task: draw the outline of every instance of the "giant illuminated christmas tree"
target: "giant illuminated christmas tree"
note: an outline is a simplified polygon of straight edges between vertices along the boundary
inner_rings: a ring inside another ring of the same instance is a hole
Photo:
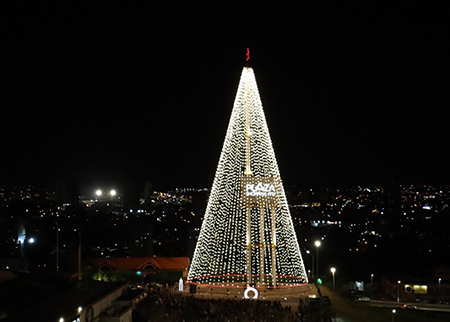
[[[266,121],[252,68],[244,67],[241,77],[233,109],[207,207],[187,280],[192,284],[233,287],[245,287],[250,286],[275,288],[290,287],[307,283],[307,278],[287,202]]]

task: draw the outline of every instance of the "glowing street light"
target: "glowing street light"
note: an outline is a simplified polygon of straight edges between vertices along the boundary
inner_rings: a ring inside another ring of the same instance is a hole
[[[116,190],[112,189],[110,192],[111,197],[112,196],[116,196],[117,193]]]
[[[395,318],[396,309],[392,309],[392,322],[394,322]]]
[[[314,280],[314,273],[315,275],[314,268],[314,256],[311,251],[307,250],[306,249],[306,253],[311,255],[312,259],[311,263],[312,263],[311,271],[312,273],[312,277]]]
[[[321,242],[319,241],[315,241],[315,245],[317,249],[316,258],[317,263],[316,266],[317,273],[316,275],[318,279],[319,277],[319,248],[321,244]]]
[[[370,299],[372,299],[373,295],[373,282],[374,274],[371,274],[371,288]]]
[[[441,301],[441,282],[442,278],[439,278],[438,281],[438,303],[442,302]]]
[[[28,243],[33,244],[35,243],[35,239],[32,237],[28,239]]]
[[[97,189],[95,193],[97,196],[101,196],[102,194],[102,190],[98,189],[98,191]]]
[[[335,278],[336,268],[332,267],[330,270],[332,274],[333,284],[333,292],[335,295]]]

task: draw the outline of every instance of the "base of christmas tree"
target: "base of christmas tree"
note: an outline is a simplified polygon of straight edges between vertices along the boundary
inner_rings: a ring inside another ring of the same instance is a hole
[[[282,301],[291,298],[305,298],[310,294],[311,288],[309,284],[284,285],[282,286],[272,287],[265,285],[257,285],[250,287],[242,283],[230,283],[221,285],[195,284],[190,282],[189,287],[190,293],[195,294],[200,297],[210,298],[241,299],[246,298],[262,300],[278,300]]]

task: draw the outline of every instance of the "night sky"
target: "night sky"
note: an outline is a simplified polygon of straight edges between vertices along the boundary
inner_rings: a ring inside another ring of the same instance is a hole
[[[150,180],[158,190],[179,187],[211,187],[248,47],[283,180],[287,186],[338,186],[356,184],[383,184],[392,180],[401,183],[450,183],[448,141],[449,91],[448,18],[443,9],[424,1],[380,2],[318,4],[309,2],[292,7],[274,5],[263,7],[217,5],[207,8],[188,1],[180,5],[169,1],[151,1],[145,5],[125,4],[118,5],[109,1],[59,1],[27,4],[15,0],[2,14],[2,99],[0,171],[0,183],[48,183],[59,178],[78,178],[84,193],[100,185],[112,185],[124,189]]]

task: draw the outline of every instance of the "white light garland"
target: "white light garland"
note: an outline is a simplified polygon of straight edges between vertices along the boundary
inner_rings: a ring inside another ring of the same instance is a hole
[[[260,99],[253,70],[246,66],[242,73],[233,109],[207,207],[188,276],[188,282],[218,286],[226,286],[232,283],[240,287],[255,285],[259,287],[283,287],[307,283],[307,278],[288,206]]]

